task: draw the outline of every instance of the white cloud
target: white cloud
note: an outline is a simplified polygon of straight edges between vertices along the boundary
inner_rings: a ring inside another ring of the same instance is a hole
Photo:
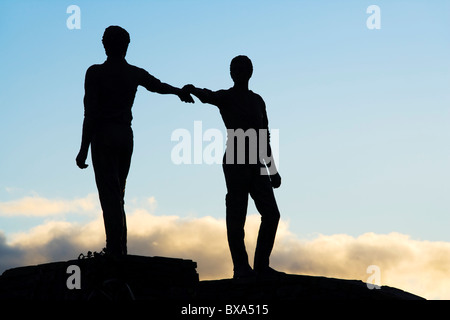
[[[351,279],[368,280],[369,275],[366,271],[369,265],[379,266],[381,273],[381,284],[396,287],[430,299],[450,299],[450,278],[448,274],[450,267],[450,243],[415,240],[406,235],[397,233],[383,234],[366,233],[356,237],[343,234],[327,235],[320,235],[308,240],[300,239],[289,231],[289,224],[281,220],[271,260],[272,267],[291,273]],[[208,216],[199,218],[184,218],[177,216],[164,216],[152,214],[147,208],[137,208],[127,214],[129,254],[160,256],[189,259],[197,262],[201,280],[232,277],[232,265],[226,237],[225,220]],[[96,219],[84,224],[62,221],[48,221],[25,232],[14,234],[0,240],[0,254],[1,268],[63,260],[74,259],[80,254],[89,251],[99,251],[104,247],[105,241],[104,229],[102,217],[99,213]],[[246,229],[246,243],[251,263],[260,221],[259,215],[251,215],[247,218]],[[144,206],[151,207],[157,204],[153,197],[143,202]]]
[[[370,275],[366,272],[368,266],[375,265],[379,267],[381,272],[381,284],[396,287],[430,299],[450,299],[450,280],[448,276],[450,269],[450,243],[413,240],[409,236],[397,233],[383,234],[366,233],[357,237],[341,234],[327,236],[321,235],[311,240],[301,240],[287,231],[278,237],[272,260],[273,264],[280,267],[289,272],[368,281]]]
[[[40,217],[58,215],[66,213],[75,212],[79,213],[92,212],[99,209],[97,194],[93,193],[83,198],[79,198],[71,200],[64,200],[60,199],[54,200],[41,197],[37,195],[24,197],[18,200],[14,200],[5,202],[0,202],[0,216],[31,216]]]

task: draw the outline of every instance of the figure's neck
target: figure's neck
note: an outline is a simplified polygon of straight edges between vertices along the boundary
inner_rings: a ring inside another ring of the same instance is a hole
[[[239,91],[246,92],[244,91],[249,91],[249,87],[248,82],[243,82],[245,83],[235,83],[233,88]]]
[[[126,57],[118,56],[107,56],[107,61],[112,62],[122,62],[126,61],[125,58]]]

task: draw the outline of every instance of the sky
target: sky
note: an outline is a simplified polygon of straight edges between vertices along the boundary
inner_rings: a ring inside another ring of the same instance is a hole
[[[162,81],[178,87],[189,83],[214,90],[232,87],[228,64],[235,55],[245,54],[253,61],[254,70],[249,88],[262,96],[266,103],[270,129],[277,133],[278,161],[282,184],[275,194],[281,213],[281,221],[271,261],[274,267],[293,273],[368,280],[367,268],[372,265],[379,266],[382,284],[397,287],[431,299],[450,299],[450,196],[450,128],[450,59],[450,3],[446,1],[327,1],[207,1],[203,0],[183,1],[17,1],[0,1],[0,95],[1,99],[0,136],[0,272],[15,266],[76,258],[81,252],[100,251],[104,244],[104,230],[90,157],[87,170],[79,170],[74,161],[80,145],[83,116],[84,75],[88,67],[106,60],[100,37],[108,25],[120,25],[130,33],[131,41],[126,58],[129,63],[145,69]],[[227,133],[217,109],[196,99],[194,104],[183,104],[176,96],[152,94],[141,87],[137,92],[133,110],[134,151],[126,192],[130,254],[173,256],[197,261],[200,279],[231,277],[232,267],[225,236],[225,182],[220,164],[176,164],[171,153],[179,142],[170,138],[176,130],[183,129],[191,134],[192,141],[203,141],[201,153],[212,143],[202,135],[210,129],[222,131],[224,140]],[[247,247],[251,258],[259,223],[258,211],[250,200],[246,230]],[[380,11],[376,18],[368,8],[375,4]],[[196,136],[194,128],[199,122],[202,130]]]

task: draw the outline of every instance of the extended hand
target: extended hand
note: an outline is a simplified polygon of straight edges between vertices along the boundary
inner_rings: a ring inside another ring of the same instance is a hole
[[[178,95],[181,101],[188,103],[194,103],[194,100],[188,91],[183,89],[181,89]]]
[[[191,84],[188,84],[186,85],[181,89],[186,92],[192,93],[195,88],[195,86]]]
[[[275,174],[270,176],[271,182],[273,188],[277,188],[280,187],[281,183],[281,177],[279,173],[278,172]]]

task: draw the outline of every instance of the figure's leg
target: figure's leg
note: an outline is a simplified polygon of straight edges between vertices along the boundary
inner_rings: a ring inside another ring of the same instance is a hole
[[[223,166],[227,188],[226,203],[226,221],[228,242],[234,267],[234,277],[246,276],[251,270],[248,260],[248,256],[246,251],[244,239],[245,235],[244,228],[246,218],[248,201],[248,183],[246,180],[245,170],[243,170],[242,166],[232,165],[225,165]]]
[[[127,234],[126,215],[124,207],[124,202],[126,184],[126,180],[129,172],[131,161],[132,154],[133,150],[133,139],[132,134],[128,142],[124,145],[121,152],[119,168],[119,181],[121,190],[121,194],[122,206],[121,205],[122,212],[122,216],[123,224],[121,238],[121,245],[123,254],[127,254]]]
[[[121,182],[119,171],[120,164],[119,153],[117,148],[94,139],[91,150],[96,182],[103,214],[106,237],[106,248],[108,253],[119,255],[125,254],[123,246],[123,240],[125,225],[123,205],[124,186]]]
[[[257,243],[254,260],[254,271],[265,270],[269,268],[269,258],[273,248],[280,215],[271,184],[269,176],[261,175],[255,171],[250,190],[250,193],[255,203],[257,209],[261,215],[261,223],[258,235]]]

